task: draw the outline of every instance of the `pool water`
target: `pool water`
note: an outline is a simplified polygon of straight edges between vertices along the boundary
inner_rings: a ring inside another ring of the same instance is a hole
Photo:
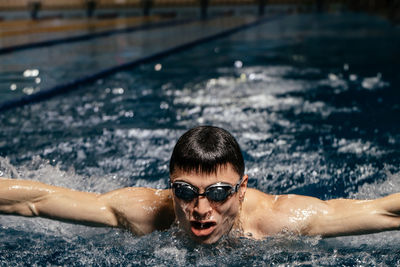
[[[244,153],[250,186],[271,194],[297,193],[327,199],[342,197],[373,198],[400,191],[400,51],[400,29],[382,19],[361,14],[317,14],[287,16],[151,63],[101,79],[76,91],[43,102],[0,113],[0,175],[18,178],[32,179],[81,190],[103,192],[124,186],[167,187],[169,157],[177,138],[186,130],[200,124],[210,124],[227,128],[238,140]],[[194,244],[175,227],[167,231],[136,237],[122,230],[89,227],[40,219],[0,216],[0,265],[159,265],[193,266],[336,265],[351,266],[400,265],[400,232],[324,239],[317,238],[277,236],[260,241],[230,237],[210,246]]]

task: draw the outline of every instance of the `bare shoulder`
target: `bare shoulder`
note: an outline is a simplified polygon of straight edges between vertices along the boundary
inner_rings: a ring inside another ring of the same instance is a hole
[[[241,215],[240,217],[241,225],[245,234],[254,238],[260,239],[268,235],[274,234],[276,232],[272,224],[273,219],[265,215],[267,214],[272,215],[271,213],[273,209],[274,201],[274,196],[262,192],[256,189],[248,188],[246,192],[245,198],[242,204]]]
[[[106,199],[114,201],[118,201],[121,200],[125,202],[129,202],[131,201],[137,203],[137,202],[158,201],[167,201],[170,197],[170,190],[157,189],[142,187],[127,187],[118,189],[102,194],[101,198]]]
[[[262,238],[268,236],[287,232],[299,234],[307,234],[308,228],[316,214],[323,212],[328,208],[325,202],[316,198],[298,195],[273,195],[267,194],[255,189],[248,189],[245,200],[243,204],[243,213],[246,221],[244,229],[251,233],[256,238]]]
[[[119,220],[119,224],[137,234],[144,234],[149,233],[155,230],[163,230],[169,228],[175,218],[173,207],[171,192],[170,190],[166,190],[138,187],[129,187],[119,189],[103,194],[100,198],[107,203]]]

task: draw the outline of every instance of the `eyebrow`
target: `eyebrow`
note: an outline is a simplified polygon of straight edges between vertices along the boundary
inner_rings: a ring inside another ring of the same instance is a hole
[[[236,184],[234,184],[232,185],[231,183],[222,181],[219,181],[208,185],[203,188],[206,189],[211,186],[218,184],[224,184],[229,185],[233,187],[235,187]],[[197,186],[184,180],[176,180],[172,182],[171,183],[171,184],[175,182],[183,182],[188,184],[198,189],[199,191],[200,187]]]

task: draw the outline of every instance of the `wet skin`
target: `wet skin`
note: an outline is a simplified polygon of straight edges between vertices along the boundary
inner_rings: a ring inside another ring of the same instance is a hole
[[[248,177],[244,176],[239,191],[220,203],[213,203],[203,196],[199,196],[191,201],[184,201],[174,196],[170,189],[166,190],[136,187],[122,188],[102,194],[78,191],[27,180],[0,179],[0,214],[9,214],[27,216],[38,216],[65,221],[100,226],[107,226],[125,228],[138,235],[147,234],[154,231],[168,229],[176,220],[184,231],[197,242],[208,244],[216,242],[224,235],[233,230],[238,230],[240,235],[257,239],[282,233],[290,234],[327,237],[371,233],[390,230],[400,230],[400,193],[373,200],[336,199],[325,201],[310,197],[295,195],[270,195],[255,189],[247,188]],[[171,181],[182,181],[197,187],[202,194],[209,185],[221,182],[235,186],[240,178],[230,165],[224,165],[212,174],[187,173],[177,170],[171,176]]]
[[[234,227],[238,227],[237,222],[238,217],[241,207],[241,203],[244,198],[247,186],[248,178],[246,174],[237,193],[230,196],[223,202],[214,202],[210,201],[204,196],[199,196],[191,201],[187,201],[180,199],[173,195],[173,200],[175,215],[180,227],[192,238],[196,241],[201,243],[210,244],[219,240],[222,236],[230,231]],[[203,193],[206,188],[211,185],[220,182],[227,183],[235,186],[240,179],[240,177],[233,169],[230,165],[219,167],[216,173],[209,174],[189,173],[182,172],[178,170],[171,176],[171,182],[182,181],[191,184],[199,189],[199,193]]]

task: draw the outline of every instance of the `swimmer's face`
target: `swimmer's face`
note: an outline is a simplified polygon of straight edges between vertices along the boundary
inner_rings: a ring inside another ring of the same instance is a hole
[[[216,242],[225,234],[231,230],[239,213],[241,202],[244,198],[245,193],[247,186],[247,174],[240,184],[238,192],[227,197],[225,201],[217,202],[209,200],[206,196],[198,196],[191,200],[184,200],[173,194],[175,213],[180,226],[187,233],[196,241],[201,243],[210,244]],[[213,174],[186,173],[178,170],[171,176],[171,182],[184,182],[198,188],[200,194],[204,193],[206,188],[217,183],[225,183],[234,187],[239,182],[241,177],[236,173],[230,165],[219,167],[217,173]]]

